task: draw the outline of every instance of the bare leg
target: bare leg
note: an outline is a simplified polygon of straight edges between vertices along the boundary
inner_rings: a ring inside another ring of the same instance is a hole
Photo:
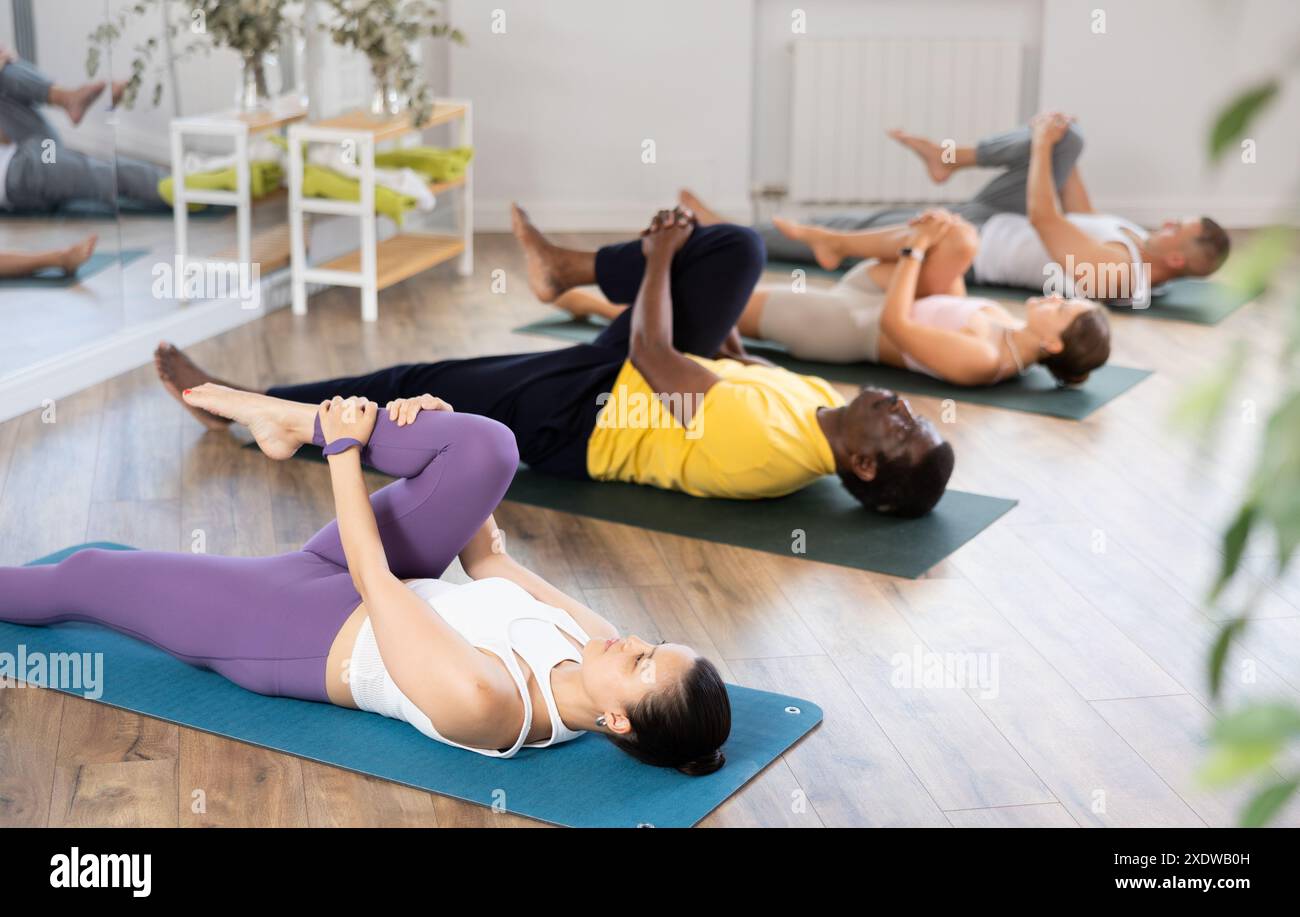
[[[39,252],[0,252],[0,277],[25,277],[48,268],[56,268],[69,275],[73,274],[93,253],[98,237],[92,234],[79,242],[65,248]]]
[[[595,283],[595,253],[562,248],[548,241],[530,221],[525,211],[516,205],[512,205],[512,230],[524,251],[530,288],[540,301],[550,303],[571,288]]]
[[[579,318],[595,315],[611,320],[618,317],[628,306],[611,303],[601,295],[584,289],[570,289],[555,299],[555,306]]]
[[[74,125],[80,124],[88,107],[105,91],[106,83],[101,80],[71,89],[53,85],[50,89],[47,98],[49,104],[64,109]]]
[[[845,258],[877,258],[889,260],[895,259],[900,248],[906,245],[912,229],[905,225],[890,226],[877,229],[852,232],[841,232],[810,224],[804,224],[778,217],[773,219],[774,226],[786,237],[803,242],[811,248],[819,265],[828,270],[836,269]]]
[[[976,165],[976,149],[972,146],[950,147],[946,156],[944,147],[929,139],[907,133],[899,129],[887,131],[889,136],[916,153],[925,165],[928,173],[935,183],[943,183],[958,169]]]
[[[240,423],[247,427],[263,452],[272,459],[281,460],[291,458],[301,446],[312,441],[317,406],[284,400],[265,395],[236,389],[212,383],[205,383],[184,392],[182,399],[187,406]]]
[[[229,424],[229,418],[208,411],[185,400],[183,393],[187,390],[196,388],[207,383],[215,383],[231,389],[240,389],[240,387],[220,380],[198,367],[188,356],[167,341],[160,343],[154,354],[155,367],[159,377],[166,390],[206,427],[213,430],[225,430]]]
[[[710,208],[688,189],[680,189],[678,197],[679,204],[693,211],[701,225],[713,225],[730,221]]]

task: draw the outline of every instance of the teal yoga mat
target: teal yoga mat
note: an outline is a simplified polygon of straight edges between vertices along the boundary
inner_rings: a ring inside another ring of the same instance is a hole
[[[1092,374],[1083,386],[1060,388],[1048,371],[1036,365],[1024,376],[991,386],[979,387],[956,386],[923,374],[871,363],[831,364],[798,360],[773,343],[745,339],[748,350],[796,373],[817,376],[852,385],[875,385],[909,393],[1080,421],[1150,375],[1150,371],[1108,364]],[[578,342],[590,341],[600,332],[601,322],[557,316],[514,329],[518,333],[547,336]]]
[[[505,496],[506,500],[656,531],[906,578],[918,578],[1013,508],[1017,501],[949,489],[931,513],[919,519],[901,519],[868,512],[843,488],[837,477],[827,476],[794,494],[774,499],[753,500],[707,499],[646,486],[616,482],[583,481],[541,474],[521,465]],[[295,457],[323,463],[318,446],[302,448]],[[799,532],[801,552],[792,550]]]
[[[83,282],[111,266],[119,263],[124,266],[146,255],[147,251],[143,249],[125,249],[118,252],[95,252],[72,276],[53,269],[47,269],[29,277],[0,278],[0,289],[27,288],[67,288]]]
[[[1163,285],[1148,307],[1139,309],[1121,305],[1108,305],[1112,311],[1161,319],[1185,321],[1198,324],[1215,325],[1258,296],[1260,291],[1253,292],[1225,282],[1199,278],[1180,278]],[[1041,291],[1012,287],[976,285],[968,285],[968,295],[998,299],[1021,300],[1033,295],[1039,295]],[[766,269],[785,273],[797,269],[805,270],[809,275],[837,279],[844,275],[844,270],[826,270],[816,265],[779,261],[769,261]]]
[[[693,826],[822,721],[822,711],[816,704],[800,698],[729,685],[733,719],[724,768],[704,778],[639,764],[599,736],[589,735],[552,748],[522,750],[513,760],[492,759],[430,740],[405,723],[360,711],[294,699],[268,697],[244,690],[211,671],[190,667],[153,646],[92,624],[73,623],[32,628],[0,621],[0,653],[51,654],[103,654],[100,703],[447,796],[557,824],[579,827]],[[122,545],[100,543],[71,547],[32,563],[50,565],[85,547],[132,550]],[[58,686],[58,690],[83,697],[82,685]]]

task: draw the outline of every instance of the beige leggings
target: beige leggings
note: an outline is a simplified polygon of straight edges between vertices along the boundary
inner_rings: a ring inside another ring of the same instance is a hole
[[[856,265],[830,289],[809,289],[798,293],[782,286],[763,286],[767,297],[759,320],[759,331],[763,339],[782,344],[797,358],[830,363],[878,362],[879,351],[880,319],[886,294],[867,274],[877,259],[869,259]]]

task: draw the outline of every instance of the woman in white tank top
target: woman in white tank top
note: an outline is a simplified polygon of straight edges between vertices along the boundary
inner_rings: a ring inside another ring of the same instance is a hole
[[[731,718],[727,690],[714,665],[685,646],[621,635],[610,622],[511,558],[492,516],[519,462],[514,435],[491,419],[455,412],[430,394],[380,407],[363,399],[335,399],[316,407],[206,383],[183,393],[188,406],[245,424],[268,457],[285,459],[307,442],[321,446],[328,460],[338,518],[297,551],[270,558],[188,560],[186,554],[133,559],[144,571],[129,578],[147,592],[197,590],[218,603],[229,632],[207,637],[209,613],[193,625],[160,619],[158,645],[184,645],[188,658],[256,691],[332,702],[406,721],[433,740],[497,758],[569,741],[587,732],[602,734],[640,761],[701,776],[722,767]],[[400,479],[370,496],[362,474],[362,463]],[[457,557],[472,582],[457,585],[438,579]],[[166,610],[188,603],[165,597],[154,601]]]
[[[1089,300],[1042,296],[1028,299],[1025,319],[1018,319],[995,300],[967,296],[963,279],[977,253],[979,235],[972,225],[944,210],[930,210],[906,225],[848,234],[778,219],[773,221],[784,234],[809,244],[823,268],[834,269],[846,258],[864,258],[830,289],[766,284],[755,288],[724,356],[757,361],[742,348],[740,334],[781,344],[796,358],[827,363],[875,362],[919,372],[959,385],[991,385],[1025,372],[1034,364],[1043,364],[1063,386],[1080,384],[1109,358],[1109,323],[1103,308]],[[584,292],[570,292],[556,304],[577,315],[597,314],[612,317],[622,310]]]

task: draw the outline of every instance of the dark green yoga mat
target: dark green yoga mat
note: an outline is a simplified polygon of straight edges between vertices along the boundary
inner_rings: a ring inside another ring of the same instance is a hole
[[[1250,292],[1230,283],[1199,278],[1179,278],[1162,286],[1160,294],[1153,296],[1150,306],[1140,309],[1119,305],[1107,305],[1112,311],[1161,319],[1185,321],[1200,324],[1215,325],[1259,295],[1259,291]],[[1021,301],[1032,295],[1040,295],[1042,291],[1013,287],[970,284],[967,289],[969,295]],[[816,265],[779,261],[769,261],[766,269],[785,273],[797,269],[805,270],[809,275],[839,279],[846,271],[841,269],[826,270]]]
[[[843,488],[837,477],[827,476],[799,492],[781,498],[757,500],[706,499],[646,486],[616,482],[582,481],[542,474],[521,466],[506,494],[506,500],[672,534],[906,578],[918,578],[1012,509],[1018,501],[949,489],[933,511],[921,519],[901,519],[868,512]],[[318,446],[302,448],[295,457],[323,463]],[[799,532],[801,552],[793,550]]]
[[[150,645],[92,624],[70,623],[37,628],[0,622],[0,653],[10,654],[9,667],[14,667],[20,651],[28,661],[53,654],[102,654],[99,702],[155,718],[447,796],[557,824],[579,827],[688,827],[698,822],[821,722],[823,711],[814,703],[798,698],[731,685],[732,733],[724,748],[728,763],[709,777],[694,777],[638,763],[599,736],[588,735],[548,749],[523,749],[513,760],[494,759],[432,741],[404,722],[328,704],[264,696],[243,689],[213,672],[189,666]],[[99,543],[70,548],[32,563],[52,564],[85,547],[132,550],[122,545]],[[85,684],[53,686],[67,694],[85,696]]]
[[[1047,370],[1035,366],[1024,376],[991,386],[979,387],[956,386],[923,374],[871,363],[829,364],[795,359],[777,344],[746,339],[746,347],[753,353],[797,373],[816,376],[854,385],[874,385],[909,393],[1080,421],[1150,375],[1150,371],[1108,364],[1094,373],[1082,387],[1060,388]],[[601,329],[600,322],[557,316],[515,329],[516,333],[534,334],[578,342],[591,341]]]
[[[118,252],[96,252],[80,266],[75,274],[68,275],[54,269],[47,269],[29,277],[0,278],[0,289],[9,288],[65,288],[77,285],[111,266],[119,263],[124,266],[146,255],[147,251],[143,249],[125,249]]]

